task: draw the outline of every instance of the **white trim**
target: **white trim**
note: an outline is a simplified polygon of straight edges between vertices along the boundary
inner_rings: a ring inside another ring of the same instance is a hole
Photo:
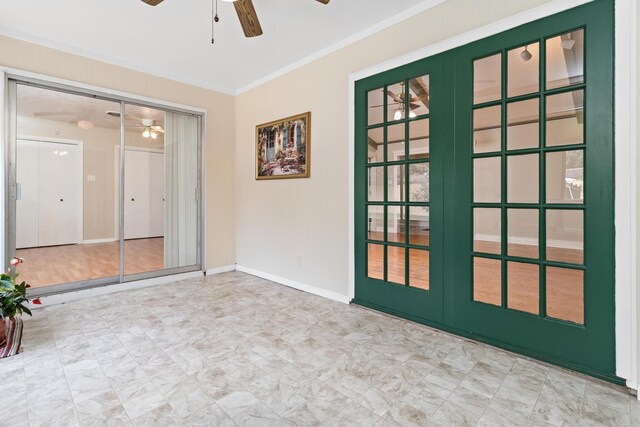
[[[231,264],[231,265],[222,266],[218,267],[207,268],[205,274],[207,276],[214,275],[222,273],[231,272],[236,270],[236,266],[235,264]]]
[[[384,20],[362,31],[337,42],[300,60],[286,66],[236,90],[234,94],[239,95],[299,68],[366,38],[434,7],[446,1],[447,0],[427,0],[415,6],[403,11]]]
[[[351,299],[349,296],[334,292],[288,279],[277,276],[247,267],[236,265],[236,271],[242,272],[268,280],[277,283],[302,291],[340,302],[346,304],[350,303]]]
[[[615,83],[615,160],[616,168],[615,172],[616,276],[615,280],[616,306],[616,375],[628,380],[627,386],[637,388],[640,381],[638,362],[637,263],[637,239],[636,230],[637,210],[636,192],[637,178],[637,152],[636,145],[638,140],[637,107],[637,13],[635,0],[616,0],[615,23]],[[349,196],[349,279],[349,295],[355,295],[354,187],[355,101],[355,82],[362,79],[490,36],[529,22],[549,16],[587,3],[592,0],[555,0],[537,7],[384,62],[350,74],[348,88],[349,109],[348,172]]]
[[[18,135],[16,139],[19,140],[23,140],[39,142],[44,142],[64,144],[75,145],[82,145],[83,141],[81,140],[68,139],[58,138],[45,137],[26,135]]]
[[[42,303],[41,305],[28,304],[28,308],[33,309],[45,308],[49,306],[67,303],[84,299],[100,296],[112,294],[119,292],[145,288],[153,286],[161,285],[187,279],[202,277],[203,274],[201,271],[191,272],[153,278],[98,287],[48,296],[39,297]]]
[[[83,239],[82,244],[90,244],[107,243],[116,242],[120,239],[118,239],[114,237],[110,237],[108,238],[92,239],[84,240]]]
[[[85,57],[117,66],[167,79],[221,93],[231,95],[235,94],[234,88],[219,86],[211,83],[211,81],[204,81],[192,78],[175,73],[168,72],[165,70],[146,66],[93,51],[75,47],[48,39],[35,36],[3,27],[0,27],[0,35],[24,41],[57,50]]]
[[[583,250],[583,243],[581,242],[564,240],[559,240],[547,239],[548,247],[567,249],[579,250]],[[508,237],[508,243],[529,246],[538,246],[538,238],[516,237]],[[494,243],[501,242],[501,236],[489,234],[474,234],[474,240],[481,241],[492,242]]]
[[[119,99],[124,98],[137,101],[144,104],[154,104],[159,107],[171,110],[184,110],[199,114],[206,113],[207,109],[172,102],[168,101],[117,90],[95,85],[87,84],[51,76],[3,66],[0,65],[0,73],[4,73],[6,77],[13,79],[30,79],[39,80],[49,84],[62,85],[85,91],[96,92],[100,92],[108,97],[118,98]]]
[[[639,377],[638,362],[637,263],[637,233],[636,229],[637,213],[637,149],[638,137],[637,110],[638,106],[637,91],[637,10],[636,0],[616,0],[615,5],[615,150],[615,203],[616,273],[615,278],[616,306],[616,374],[620,377],[627,379],[627,386],[638,390]]]

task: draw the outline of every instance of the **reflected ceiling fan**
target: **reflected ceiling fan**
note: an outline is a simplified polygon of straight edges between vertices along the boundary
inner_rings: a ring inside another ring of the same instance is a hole
[[[263,34],[263,32],[255,9],[252,0],[221,0],[227,2],[233,2],[237,14],[245,36],[249,38],[259,36]],[[154,6],[159,4],[164,0],[141,0],[146,4]],[[315,0],[323,4],[328,4],[330,0]],[[217,14],[214,19],[215,21],[217,18]]]
[[[131,117],[138,122],[131,125],[126,124],[125,128],[136,128],[142,131],[142,137],[149,139],[157,139],[159,133],[163,133],[165,132],[163,127],[157,124],[155,120],[151,119],[142,119]],[[128,116],[126,120],[130,120]]]
[[[408,99],[409,113],[410,118],[416,117],[416,113],[413,111],[421,107],[420,103],[429,108],[430,99],[429,88],[422,78],[414,78],[409,83],[410,88],[413,92]],[[405,111],[407,103],[405,103],[406,94],[404,89],[405,85],[403,81],[399,84],[403,92],[397,94],[388,88],[386,92],[393,102],[388,101],[388,107],[397,106],[394,115],[394,120],[399,120],[405,116]],[[382,105],[374,105],[370,108],[379,108],[384,106]]]

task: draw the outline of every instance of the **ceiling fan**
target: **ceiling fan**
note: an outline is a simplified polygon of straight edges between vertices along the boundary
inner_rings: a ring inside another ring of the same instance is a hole
[[[417,117],[413,110],[415,110],[421,107],[420,103],[429,109],[430,97],[428,86],[422,78],[415,78],[410,80],[409,86],[413,93],[411,93],[408,100],[409,112],[409,118]],[[399,120],[405,116],[406,105],[405,101],[406,99],[405,86],[404,82],[400,82],[400,86],[402,90],[398,95],[388,88],[386,92],[391,99],[387,103],[388,107],[397,106],[394,115],[394,120]],[[378,105],[373,105],[369,108],[379,108],[385,106],[382,104]]]
[[[124,127],[131,128],[135,128],[143,131],[141,135],[145,138],[157,139],[159,133],[165,133],[164,128],[156,123],[154,119],[140,119],[136,118],[134,119],[140,121],[131,125],[127,125]],[[129,120],[129,118],[126,119]]]
[[[249,38],[259,36],[263,34],[263,32],[255,9],[252,0],[222,0],[228,2],[233,2],[237,14],[245,36]],[[146,4],[154,6],[159,4],[164,0],[141,0]],[[323,4],[328,4],[330,0],[315,0]]]

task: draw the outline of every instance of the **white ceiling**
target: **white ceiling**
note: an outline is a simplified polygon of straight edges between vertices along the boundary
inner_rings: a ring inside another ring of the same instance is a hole
[[[19,85],[17,91],[17,114],[19,118],[32,118],[50,120],[74,124],[82,120],[92,122],[94,126],[113,129],[117,129],[121,126],[119,118],[108,115],[108,111],[120,112],[120,103],[83,96],[23,85]],[[126,120],[125,125],[129,128],[134,129],[138,128],[142,129],[142,119],[154,120],[156,125],[164,126],[164,111],[135,105],[125,105]]]
[[[166,0],[158,6],[151,7],[138,0],[0,0],[0,33],[84,55],[204,87],[229,93],[234,93],[291,65],[340,44],[369,34],[373,28],[380,29],[443,1],[439,0],[333,0],[326,6],[314,0],[253,0],[264,31],[264,36],[250,39],[244,37],[232,4],[219,1],[219,13],[221,20],[216,27],[216,44],[211,45],[211,0]]]

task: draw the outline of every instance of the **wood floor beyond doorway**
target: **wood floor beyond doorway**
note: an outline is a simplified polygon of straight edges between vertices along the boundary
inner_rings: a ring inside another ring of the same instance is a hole
[[[103,243],[84,244],[36,248],[20,249],[16,251],[16,256],[24,258],[26,262],[18,267],[20,278],[35,288],[64,283],[75,282],[114,276],[119,276],[119,241]],[[125,240],[125,274],[133,274],[164,269],[164,240],[161,236],[157,238]]]

